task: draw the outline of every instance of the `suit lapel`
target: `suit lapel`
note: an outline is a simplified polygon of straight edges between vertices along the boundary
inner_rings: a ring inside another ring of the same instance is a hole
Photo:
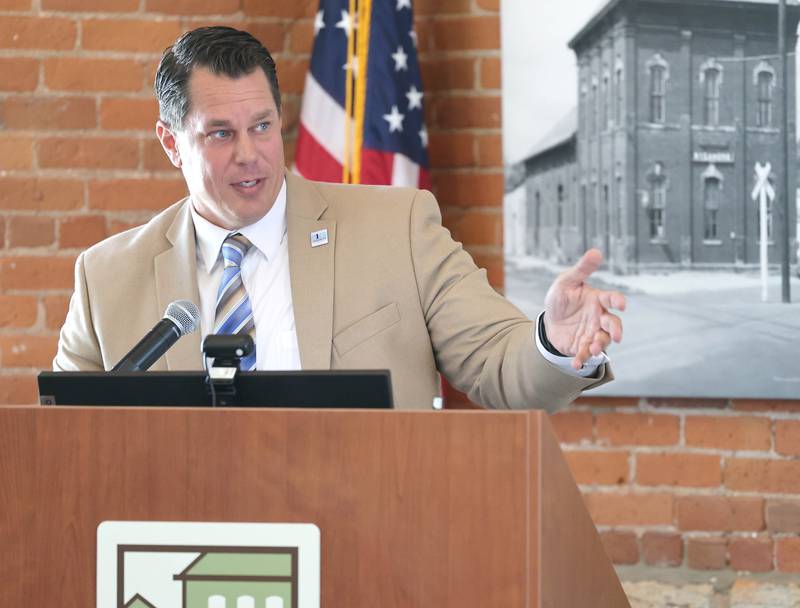
[[[287,172],[287,224],[291,286],[295,321],[302,368],[307,370],[316,369],[330,369],[331,362],[334,274],[334,259],[336,232],[336,221],[321,218],[328,205],[313,185]],[[327,229],[327,244],[311,247],[311,233]]]
[[[178,213],[167,231],[166,237],[172,246],[154,258],[154,267],[159,311],[164,311],[171,302],[181,299],[187,299],[199,305],[199,292],[197,281],[195,234],[188,200]],[[200,352],[201,332],[199,326],[197,331],[180,338],[165,355],[167,370],[202,370],[202,360]]]

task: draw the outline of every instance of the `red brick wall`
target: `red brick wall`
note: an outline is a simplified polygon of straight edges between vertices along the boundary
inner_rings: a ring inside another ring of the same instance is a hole
[[[311,45],[317,0],[0,0],[0,403],[31,403],[36,399],[35,371],[49,367],[71,289],[73,260],[82,249],[108,235],[142,222],[183,193],[181,176],[168,164],[152,132],[157,110],[150,88],[160,51],[185,29],[211,23],[232,24],[255,32],[276,55],[283,92],[287,155],[291,161],[302,88]],[[621,399],[587,400],[553,419],[572,468],[613,559],[619,563],[800,572],[800,402],[652,402]],[[448,226],[488,271],[493,284],[502,287],[502,168],[500,126],[499,0],[416,0],[417,29],[424,82],[434,185]]]
[[[186,29],[215,22],[250,29],[275,54],[284,98],[284,124],[288,163],[292,159],[301,96],[311,48],[317,0],[0,0],[0,287],[0,403],[35,401],[35,371],[50,366],[72,285],[72,268],[76,255],[87,246],[111,234],[140,223],[185,192],[180,174],[169,164],[153,134],[157,108],[152,93],[152,81],[161,50]],[[448,227],[467,245],[498,286],[502,284],[502,168],[500,130],[499,25],[498,0],[419,0],[416,4],[419,44],[424,76],[434,182]]]
[[[685,566],[700,570],[729,569],[754,572],[800,572],[800,401],[769,401],[657,400],[584,397],[571,409],[551,417],[571,468],[608,551],[615,563],[670,567]]]

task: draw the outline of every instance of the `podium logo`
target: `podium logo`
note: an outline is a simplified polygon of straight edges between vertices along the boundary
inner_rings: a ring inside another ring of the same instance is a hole
[[[102,522],[98,528],[97,561],[97,608],[320,608],[320,530],[312,524],[209,523],[187,522]]]

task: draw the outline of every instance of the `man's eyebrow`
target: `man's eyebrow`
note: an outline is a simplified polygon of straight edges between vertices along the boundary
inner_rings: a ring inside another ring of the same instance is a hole
[[[226,128],[231,126],[231,122],[225,119],[219,119],[211,118],[205,125],[205,129],[211,128],[226,127]],[[272,119],[275,115],[275,111],[271,109],[267,109],[254,115],[251,121],[256,122],[266,119]]]
[[[210,119],[205,125],[206,128],[219,127],[226,127],[230,126],[230,122],[224,119]]]
[[[269,109],[255,115],[252,120],[254,121],[259,121],[265,119],[272,118],[275,114],[274,110]]]

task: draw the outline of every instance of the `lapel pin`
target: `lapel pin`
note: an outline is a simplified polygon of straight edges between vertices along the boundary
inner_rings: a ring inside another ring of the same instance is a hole
[[[311,247],[315,247],[328,244],[328,232],[326,228],[321,230],[315,231],[310,233],[310,239]]]

